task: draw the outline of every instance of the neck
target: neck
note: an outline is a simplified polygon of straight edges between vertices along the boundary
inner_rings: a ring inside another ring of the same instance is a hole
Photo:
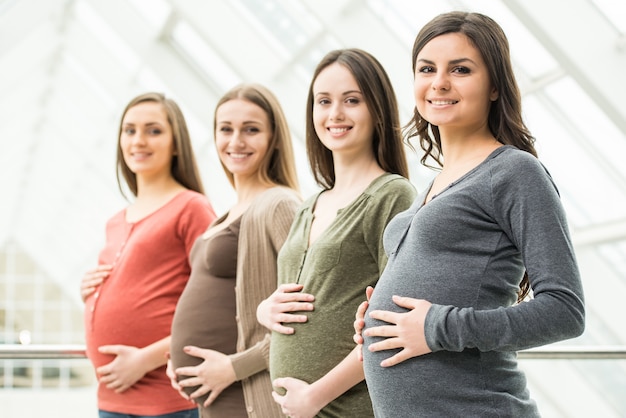
[[[443,170],[450,170],[477,159],[483,159],[490,153],[501,145],[491,133],[486,129],[482,129],[472,132],[464,131],[442,130],[440,129],[442,152],[444,159],[444,163]]]
[[[156,197],[160,197],[171,192],[185,188],[170,175],[165,176],[146,178],[137,175],[137,199],[150,199]]]
[[[235,188],[237,196],[237,206],[243,206],[247,207],[257,196],[273,186],[273,185],[263,182],[260,179],[254,178],[241,179],[235,178]]]
[[[334,160],[335,182],[333,189],[336,191],[349,190],[355,187],[362,188],[363,184],[367,185],[376,178],[383,174],[384,170],[377,163],[373,155],[368,155],[367,157],[355,158],[342,158],[342,156],[334,155]]]

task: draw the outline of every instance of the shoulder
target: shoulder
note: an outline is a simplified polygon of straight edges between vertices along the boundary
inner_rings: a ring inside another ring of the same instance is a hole
[[[295,190],[286,187],[279,186],[268,189],[255,198],[250,207],[246,212],[242,220],[246,221],[249,219],[258,219],[279,217],[286,212],[289,216],[293,215],[301,203],[301,199],[299,195]]]
[[[376,200],[384,200],[391,196],[406,196],[412,200],[416,194],[416,190],[412,183],[406,178],[396,174],[387,173],[376,179],[369,187],[367,193]]]
[[[539,159],[528,152],[519,149],[513,146],[503,146],[497,150],[498,152],[493,154],[490,160],[490,165],[497,168],[506,173],[519,174],[519,170],[537,170],[547,172],[539,160]]]
[[[208,198],[205,195],[192,190],[185,190],[181,192],[175,197],[183,203],[189,203],[208,204],[209,202]]]
[[[108,227],[112,227],[119,224],[124,224],[126,223],[125,218],[125,216],[127,208],[123,208],[125,209],[122,209],[117,212],[106,221],[106,226]]]
[[[507,190],[511,193],[519,193],[523,191],[533,194],[544,188],[552,189],[558,191],[554,182],[549,172],[539,159],[528,152],[516,148],[512,146],[504,146],[499,153],[492,157],[490,163],[490,175],[492,179],[492,187],[497,190]]]
[[[294,190],[287,187],[277,186],[269,189],[264,192],[257,197],[254,202],[254,206],[275,206],[280,205],[286,203],[294,203],[299,205],[302,201],[298,192]]]
[[[298,212],[299,213],[305,212],[313,207],[323,190],[321,191],[315,192],[315,193],[307,198],[299,205]]]
[[[215,212],[208,198],[203,194],[190,190],[184,190],[173,198],[172,212],[179,213],[181,221],[187,223],[198,223],[205,227],[216,218]]]

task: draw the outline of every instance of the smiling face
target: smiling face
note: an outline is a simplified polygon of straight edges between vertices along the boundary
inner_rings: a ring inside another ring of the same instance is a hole
[[[152,102],[142,102],[128,109],[122,120],[122,127],[119,141],[124,160],[129,169],[139,177],[147,178],[165,175],[170,175],[172,159],[174,154],[174,144],[171,126],[168,121],[166,111],[160,103]]]
[[[313,85],[313,121],[316,133],[324,145],[333,152],[344,152],[359,153],[365,151],[373,152],[371,148],[373,133],[373,122],[363,95],[354,76],[345,66],[335,63],[330,65],[320,72]]]
[[[479,129],[487,124],[491,102],[498,98],[498,92],[491,84],[487,68],[480,53],[465,35],[460,33],[448,33],[434,38],[425,45],[417,55],[414,78],[414,94],[417,110],[424,119],[442,129],[448,128]]]
[[[235,184],[239,184],[247,179],[260,179],[259,170],[269,147],[272,132],[268,116],[262,108],[248,101],[241,99],[234,99],[225,102],[219,106],[216,112],[215,136],[217,149],[221,162],[228,171],[233,174]]]

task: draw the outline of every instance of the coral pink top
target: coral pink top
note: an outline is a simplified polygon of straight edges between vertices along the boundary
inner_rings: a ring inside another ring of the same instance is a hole
[[[106,243],[99,256],[99,264],[110,264],[114,266],[110,275],[96,292],[86,300],[84,320],[88,356],[96,369],[114,360],[114,356],[97,352],[99,346],[106,345],[124,345],[136,347],[145,347],[170,335],[171,324],[177,302],[188,280],[190,273],[188,256],[194,242],[215,218],[215,213],[204,195],[191,191],[183,191],[156,211],[134,223],[126,222],[124,209],[111,218],[106,225]],[[127,391],[119,394],[101,384],[98,388],[98,409],[125,414],[158,415],[194,408],[193,404],[184,399],[172,388],[163,366],[148,373]]]

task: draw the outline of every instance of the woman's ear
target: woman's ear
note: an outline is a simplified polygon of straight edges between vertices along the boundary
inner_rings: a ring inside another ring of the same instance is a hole
[[[492,102],[497,100],[499,98],[499,94],[498,90],[494,87],[493,87],[490,94],[490,99]]]

